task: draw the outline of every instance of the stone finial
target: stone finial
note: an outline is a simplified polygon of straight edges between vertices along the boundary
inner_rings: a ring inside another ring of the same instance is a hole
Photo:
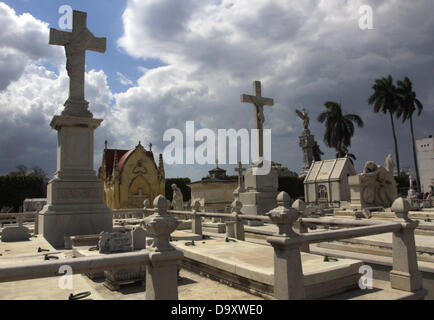
[[[296,199],[292,205],[292,209],[293,208],[300,212],[300,213],[303,217],[305,215],[306,205],[304,201],[300,199]]]
[[[199,201],[197,200],[195,201],[194,202],[192,207],[194,212],[195,210],[196,212],[200,210],[201,205]]]
[[[149,250],[159,252],[176,250],[170,245],[169,238],[170,240],[170,235],[178,226],[180,222],[172,216],[167,213],[168,207],[168,203],[167,199],[163,196],[159,194],[154,200],[153,204],[155,213],[152,215],[144,219],[144,225],[149,234],[153,237],[153,242]]]
[[[289,204],[290,204],[290,196],[285,192],[283,191],[278,194],[277,199],[278,206],[274,209],[265,214],[270,217],[271,221],[278,226],[279,230],[279,235],[286,236],[295,236],[299,235],[293,230],[293,225],[299,217],[299,212],[295,208],[291,208]]]
[[[401,197],[398,197],[393,203],[391,208],[392,210],[398,218],[406,220],[409,220],[408,216],[408,212],[413,208],[408,200]]]
[[[241,210],[243,205],[240,200],[234,200],[231,205],[232,209],[232,212],[237,214],[241,214]]]
[[[144,199],[143,205],[145,209],[150,208],[150,202],[147,198],[145,201]]]

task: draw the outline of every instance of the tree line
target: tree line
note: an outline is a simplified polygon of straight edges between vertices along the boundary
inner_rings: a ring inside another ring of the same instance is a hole
[[[409,121],[412,146],[413,159],[416,176],[417,186],[417,190],[421,192],[420,185],[420,178],[416,152],[413,122],[413,116],[416,112],[418,117],[422,114],[423,107],[422,103],[418,100],[411,81],[407,76],[395,84],[391,75],[377,79],[372,87],[373,93],[368,100],[368,104],[373,106],[373,112],[378,113],[389,114],[395,151],[395,157],[398,176],[402,175],[401,174],[398,146],[395,127],[394,118],[400,119],[404,122]],[[364,123],[360,116],[353,114],[345,114],[341,104],[333,101],[327,101],[324,105],[326,110],[318,116],[317,121],[321,123],[325,123],[325,129],[323,141],[327,147],[336,149],[336,157],[343,157],[347,156],[352,160],[356,160],[355,155],[348,152],[351,145],[351,139],[354,135],[355,131],[355,125],[360,128],[364,127]]]

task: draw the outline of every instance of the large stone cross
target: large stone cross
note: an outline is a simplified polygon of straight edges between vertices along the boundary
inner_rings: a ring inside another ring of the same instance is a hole
[[[106,38],[97,38],[91,33],[87,27],[87,12],[73,11],[73,25],[72,32],[61,31],[51,28],[50,35],[49,44],[64,46],[67,59],[66,67],[70,80],[69,97],[65,104],[67,114],[79,116],[83,113],[88,113],[87,108],[88,103],[85,100],[84,92],[85,78],[85,58],[86,50],[90,50],[104,53],[106,49]],[[75,111],[68,112],[70,107]]]
[[[242,161],[238,162],[238,167],[235,168],[235,171],[238,172],[238,185],[240,189],[244,190],[244,187],[243,172],[247,170],[244,168],[243,167],[241,162]]]
[[[255,126],[259,131],[259,157],[263,157],[263,124],[265,120],[264,113],[264,106],[274,106],[274,99],[262,97],[261,88],[261,81],[254,81],[253,85],[254,89],[254,96],[250,95],[242,94],[241,97],[241,102],[254,104],[255,108]]]

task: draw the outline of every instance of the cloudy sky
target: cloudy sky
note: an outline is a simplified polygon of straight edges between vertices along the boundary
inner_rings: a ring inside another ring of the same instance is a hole
[[[263,95],[275,99],[275,106],[265,110],[265,126],[272,129],[272,159],[297,172],[301,169],[302,154],[297,142],[303,125],[294,112],[301,104],[309,110],[311,117],[311,130],[319,141],[326,158],[333,158],[334,151],[325,147],[322,141],[324,127],[315,120],[328,100],[342,102],[345,113],[358,113],[366,123],[364,129],[357,129],[352,144],[351,152],[357,156],[356,169],[361,172],[365,161],[372,160],[382,164],[388,153],[393,153],[393,143],[389,117],[374,113],[367,103],[374,79],[391,74],[396,80],[408,75],[424,107],[423,116],[415,120],[415,135],[420,138],[433,134],[434,106],[433,73],[434,2],[430,0],[407,1],[403,0],[302,0],[120,0],[114,1],[0,0],[0,174],[6,174],[20,164],[42,167],[51,176],[56,168],[56,132],[48,126],[54,114],[59,114],[68,94],[68,81],[63,48],[48,45],[49,27],[59,28],[59,7],[70,4],[74,9],[88,12],[88,27],[97,36],[107,36],[107,53],[87,52],[86,96],[95,117],[104,119],[103,125],[95,131],[95,168],[99,167],[105,139],[109,141],[109,147],[131,149],[141,140],[144,145],[152,142],[156,153],[161,152],[168,143],[163,141],[163,134],[169,127],[184,130],[186,121],[194,120],[197,128],[224,129],[250,128],[254,125],[253,106],[240,103],[240,93],[251,93],[253,80],[262,80]],[[187,176],[194,180],[203,177],[213,165],[166,165],[167,177]],[[409,126],[398,121],[397,126],[402,167],[412,165]],[[373,30],[359,29],[361,5],[370,5],[373,10]],[[234,166],[223,166],[232,174]]]

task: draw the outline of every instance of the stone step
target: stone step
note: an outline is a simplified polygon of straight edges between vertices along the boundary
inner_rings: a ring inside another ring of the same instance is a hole
[[[372,289],[361,289],[359,288],[332,296],[325,299],[326,300],[420,300],[424,299],[425,293],[424,289],[419,290],[416,292],[405,292],[400,290],[392,289],[390,286],[390,282],[378,280],[374,279]]]
[[[324,242],[317,244],[320,247],[340,250],[347,251],[370,254],[382,256],[391,257],[392,255],[392,244],[387,241],[381,240],[379,241],[372,237],[365,237],[329,242]],[[418,261],[422,261],[432,263],[434,263],[434,244],[433,247],[421,246],[416,246],[416,252]]]

